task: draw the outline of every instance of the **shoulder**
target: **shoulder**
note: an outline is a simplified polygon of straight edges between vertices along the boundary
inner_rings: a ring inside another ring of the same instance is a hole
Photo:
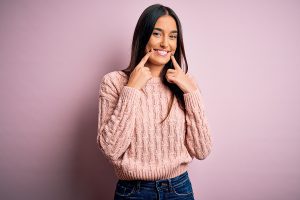
[[[106,93],[119,94],[122,88],[126,85],[128,80],[127,76],[123,71],[119,70],[115,71],[113,71],[108,73],[103,76],[100,82],[99,92],[102,93]]]
[[[116,70],[118,71],[113,71],[106,74],[102,77],[101,82],[109,83],[110,82],[117,84],[122,82],[123,81],[127,79],[127,75],[122,71],[120,70]]]
[[[106,74],[102,77],[100,85],[105,85],[117,87],[120,85],[125,85],[128,79],[127,75],[122,71],[120,70],[116,70],[118,71],[113,71]]]

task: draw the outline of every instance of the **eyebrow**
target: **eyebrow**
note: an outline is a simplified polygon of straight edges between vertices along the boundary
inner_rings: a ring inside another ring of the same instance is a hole
[[[177,30],[173,30],[169,33],[178,33],[178,31]],[[154,30],[164,31],[162,30],[164,29],[158,28],[154,28]]]

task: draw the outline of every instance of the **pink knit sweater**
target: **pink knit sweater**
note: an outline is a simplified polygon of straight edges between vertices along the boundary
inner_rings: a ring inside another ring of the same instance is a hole
[[[127,75],[121,71],[114,71],[105,75],[101,81],[99,91],[99,105],[98,126],[97,143],[100,150],[111,163],[118,178],[124,180],[154,180],[172,178],[177,176],[188,170],[188,165],[195,157],[200,160],[205,159],[211,151],[212,145],[210,132],[204,110],[203,101],[199,87],[195,91],[184,94],[184,101],[186,108],[186,114],[181,110],[175,97],[169,117],[161,124],[158,123],[167,115],[168,107],[168,103],[171,99],[171,91],[162,82],[159,77],[152,77],[146,84],[141,91],[132,87],[126,86],[128,79]],[[193,76],[187,73],[197,85]]]

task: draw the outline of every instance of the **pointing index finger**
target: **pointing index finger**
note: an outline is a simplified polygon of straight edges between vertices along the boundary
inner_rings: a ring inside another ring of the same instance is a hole
[[[174,55],[171,55],[171,59],[173,63],[175,69],[177,68],[181,68],[180,67],[175,58]]]
[[[142,67],[144,66],[149,58],[153,51],[153,48],[143,57],[138,65]]]

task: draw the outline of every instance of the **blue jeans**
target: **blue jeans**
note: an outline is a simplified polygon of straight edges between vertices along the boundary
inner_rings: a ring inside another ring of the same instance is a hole
[[[118,180],[115,192],[114,200],[128,200],[132,199],[139,200],[194,200],[194,195],[191,182],[189,178],[188,172],[187,171],[176,177],[168,179],[163,179],[155,181],[133,180]]]

